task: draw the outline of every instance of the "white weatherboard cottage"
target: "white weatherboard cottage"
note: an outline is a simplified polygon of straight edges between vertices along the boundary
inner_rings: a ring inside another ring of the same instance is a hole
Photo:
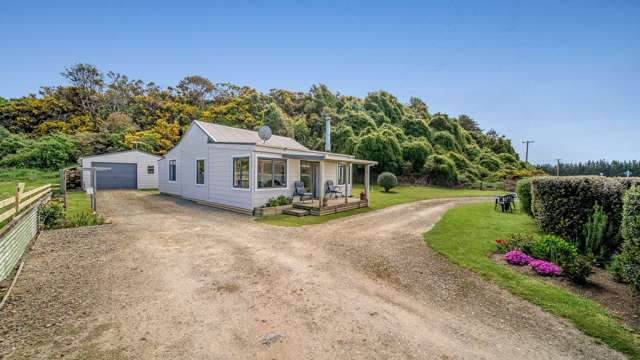
[[[314,195],[316,207],[325,209],[331,204],[356,202],[362,206],[368,206],[368,201],[350,199],[352,183],[353,165],[363,165],[365,169],[365,183],[369,184],[369,168],[376,162],[356,159],[354,156],[310,150],[293,139],[275,135],[266,141],[261,140],[256,131],[235,128],[206,122],[194,121],[184,135],[179,143],[158,162],[159,188],[161,193],[173,195],[214,206],[251,214],[255,208],[265,205],[270,198],[282,195],[289,197],[294,195],[295,183],[300,181],[304,182],[305,191]],[[327,181],[331,181],[344,196],[338,199],[327,200]],[[368,199],[369,189],[368,184],[365,188],[366,198]]]

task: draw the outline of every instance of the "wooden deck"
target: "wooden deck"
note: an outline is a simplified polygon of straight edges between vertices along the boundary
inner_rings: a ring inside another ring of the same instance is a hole
[[[344,198],[332,199],[327,200],[325,206],[321,208],[318,199],[310,200],[303,202],[295,202],[293,205],[294,208],[308,210],[310,215],[321,216],[354,209],[367,207],[367,201],[352,197],[347,199],[346,204]]]

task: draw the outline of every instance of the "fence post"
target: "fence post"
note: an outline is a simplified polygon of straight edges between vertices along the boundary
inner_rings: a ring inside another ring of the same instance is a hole
[[[13,216],[14,217],[18,215],[20,208],[20,199],[24,190],[25,184],[26,183],[18,183],[16,187],[15,204],[15,212]]]
[[[61,169],[60,172],[60,184],[64,202],[64,208],[66,211],[67,207],[67,188],[66,173],[66,169]]]

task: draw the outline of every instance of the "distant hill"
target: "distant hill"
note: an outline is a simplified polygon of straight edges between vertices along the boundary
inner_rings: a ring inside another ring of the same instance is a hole
[[[0,166],[56,168],[73,161],[79,156],[135,148],[162,155],[175,145],[188,125],[195,119],[255,130],[263,124],[269,125],[275,134],[290,136],[312,149],[322,150],[324,146],[324,117],[332,118],[332,151],[379,161],[377,172],[390,171],[400,175],[423,177],[433,184],[450,185],[483,179],[494,180],[530,169],[518,157],[509,139],[493,131],[483,131],[471,117],[464,115],[453,117],[443,113],[431,113],[423,100],[413,97],[406,105],[386,91],[373,91],[364,98],[342,95],[331,91],[324,85],[315,85],[305,93],[274,88],[265,94],[252,88],[226,83],[214,83],[200,76],[188,76],[173,87],[161,88],[153,83],[130,79],[126,75],[110,72],[104,74],[92,65],[78,64],[64,70],[62,76],[68,80],[68,86],[43,87],[39,94],[9,100],[0,98],[0,143]]]

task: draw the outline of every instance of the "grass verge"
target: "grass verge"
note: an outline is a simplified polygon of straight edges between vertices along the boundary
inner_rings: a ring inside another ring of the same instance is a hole
[[[468,189],[456,189],[405,185],[407,186],[398,186],[386,194],[380,186],[371,186],[371,199],[369,208],[361,208],[324,216],[314,216],[298,217],[287,215],[280,215],[258,218],[256,221],[267,224],[290,227],[324,223],[335,219],[384,208],[395,205],[416,201],[441,198],[484,196],[491,196],[502,194],[502,191],[484,191]],[[353,194],[358,194],[363,190],[362,186],[353,186]]]
[[[428,245],[442,254],[455,264],[468,268],[497,283],[502,287],[556,315],[569,319],[575,326],[586,334],[625,354],[633,359],[640,359],[640,340],[638,336],[609,314],[603,306],[559,287],[546,283],[498,264],[488,257],[495,249],[495,240],[506,237],[511,232],[535,232],[536,228],[531,218],[523,213],[507,214],[493,211],[493,204],[482,203],[463,206],[449,210],[433,229],[425,234],[425,239]]]
[[[34,169],[24,169],[0,168],[0,200],[16,195],[16,187],[18,182],[23,182],[26,184],[25,189],[26,191],[49,183],[54,184],[59,183],[59,175],[57,171],[46,171]]]

